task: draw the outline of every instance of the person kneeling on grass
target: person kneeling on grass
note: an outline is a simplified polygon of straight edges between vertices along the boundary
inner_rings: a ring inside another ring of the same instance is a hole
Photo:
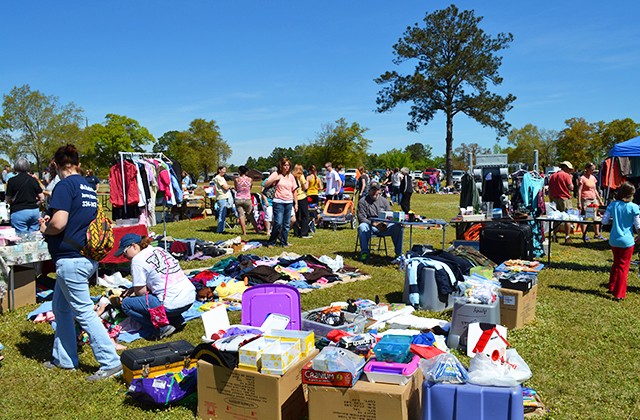
[[[634,229],[640,232],[640,209],[638,205],[631,202],[635,193],[635,189],[632,184],[625,181],[617,191],[616,201],[610,203],[602,219],[602,225],[612,223],[611,232],[609,241],[613,254],[614,259],[610,271],[609,290],[613,295],[614,300],[621,300],[626,297],[627,283],[630,264],[633,255],[634,247],[634,243],[638,243],[639,236],[634,240]]]
[[[403,226],[399,223],[395,223],[373,222],[369,219],[378,217],[380,211],[392,211],[387,199],[381,196],[381,186],[376,182],[371,182],[367,196],[359,201],[357,214],[359,222],[358,231],[361,253],[360,257],[361,261],[366,261],[369,254],[369,246],[371,238],[374,233],[378,236],[391,236],[394,245],[396,258],[402,255],[403,233]]]
[[[183,272],[177,260],[162,248],[149,246],[151,242],[150,238],[134,234],[127,234],[122,237],[115,255],[122,255],[131,261],[132,288],[123,293],[122,309],[126,315],[142,325],[142,335],[153,338],[162,339],[169,336],[176,330],[176,326],[182,326],[185,322],[182,313],[188,310],[196,300],[196,292],[195,287]],[[164,304],[167,316],[171,324],[157,329],[152,324],[148,309],[157,307]]]

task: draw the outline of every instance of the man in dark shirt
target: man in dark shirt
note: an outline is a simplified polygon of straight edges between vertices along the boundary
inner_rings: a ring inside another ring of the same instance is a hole
[[[359,223],[358,232],[361,249],[361,253],[360,258],[362,262],[367,260],[369,253],[369,246],[371,238],[374,233],[378,236],[390,236],[394,244],[396,258],[402,255],[403,231],[403,226],[399,223],[374,222],[370,220],[379,216],[380,211],[392,211],[387,199],[381,196],[381,188],[379,183],[375,182],[371,182],[367,196],[359,201],[357,214]]]

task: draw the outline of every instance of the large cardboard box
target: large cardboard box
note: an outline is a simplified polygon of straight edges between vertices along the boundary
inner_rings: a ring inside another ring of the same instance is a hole
[[[232,370],[222,367],[213,365],[203,360],[198,360],[198,415],[204,419],[242,419],[263,420],[299,419],[305,417],[307,410],[307,396],[302,383],[301,368],[317,355],[317,351],[312,351],[308,356],[296,363],[282,376],[270,375],[246,370],[236,369]]]
[[[14,273],[15,301],[14,308],[17,309],[27,305],[36,303],[36,289],[35,285],[36,281],[36,272],[34,268],[26,266],[13,266]],[[0,306],[0,313],[7,313],[11,305],[11,292],[9,289],[9,279],[7,279],[7,294],[1,299]]]
[[[339,388],[323,386],[309,386],[309,420],[352,419],[383,420],[421,419],[421,400],[423,376],[419,368],[406,385],[398,385],[378,383],[371,383],[361,379],[351,388]]]
[[[536,304],[537,298],[537,284],[526,292],[512,289],[500,288],[500,318],[501,324],[510,329],[516,329],[522,327],[535,319]]]

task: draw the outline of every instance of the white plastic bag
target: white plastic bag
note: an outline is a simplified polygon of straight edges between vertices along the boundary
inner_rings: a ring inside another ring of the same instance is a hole
[[[482,353],[478,353],[471,359],[468,376],[468,382],[477,385],[500,386],[510,387],[519,385],[532,377],[532,372],[526,363],[515,349],[507,349],[505,354],[504,361],[493,361],[489,356]]]
[[[426,380],[430,382],[453,383],[465,383],[468,378],[467,370],[459,361],[455,356],[450,353],[443,353],[429,359],[421,360],[419,366],[423,373]]]

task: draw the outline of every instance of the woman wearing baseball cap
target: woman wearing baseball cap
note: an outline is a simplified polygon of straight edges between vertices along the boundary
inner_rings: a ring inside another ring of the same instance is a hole
[[[127,234],[122,237],[115,255],[122,255],[131,261],[131,272],[133,286],[123,294],[122,308],[126,315],[140,324],[144,335],[151,338],[161,339],[170,336],[176,329],[175,325],[180,326],[185,322],[182,314],[190,308],[196,299],[196,291],[194,286],[184,273],[176,259],[169,253],[162,248],[150,246],[151,238],[134,234]],[[164,304],[167,316],[172,324],[156,329],[152,323],[148,309],[157,307]]]

